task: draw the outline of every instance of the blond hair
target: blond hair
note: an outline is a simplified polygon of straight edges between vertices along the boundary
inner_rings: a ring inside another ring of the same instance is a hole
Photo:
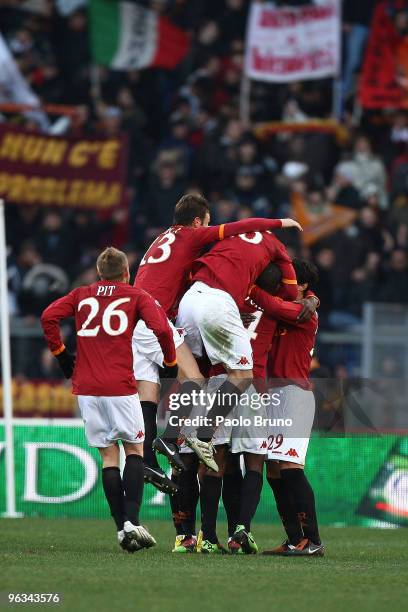
[[[128,268],[128,260],[125,253],[113,247],[108,247],[98,256],[96,265],[98,272],[102,280],[119,280],[124,276]]]

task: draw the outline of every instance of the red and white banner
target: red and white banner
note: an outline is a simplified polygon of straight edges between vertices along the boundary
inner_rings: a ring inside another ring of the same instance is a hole
[[[279,83],[334,76],[338,73],[340,62],[340,10],[338,0],[328,0],[327,4],[276,8],[270,4],[253,3],[251,7],[246,46],[245,69],[246,75],[252,79]]]

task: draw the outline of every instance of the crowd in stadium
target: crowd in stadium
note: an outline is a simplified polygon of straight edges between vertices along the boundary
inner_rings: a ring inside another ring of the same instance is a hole
[[[341,107],[343,135],[304,131],[300,127],[311,118],[329,118],[332,114],[332,79],[282,85],[253,84],[251,96],[251,124],[240,121],[239,107],[245,31],[249,3],[245,0],[224,0],[221,12],[219,0],[153,0],[145,3],[168,15],[175,24],[193,34],[189,55],[172,74],[158,68],[124,73],[92,68],[86,9],[61,18],[51,1],[48,17],[20,10],[17,2],[0,7],[1,30],[23,74],[44,103],[71,105],[78,111],[67,127],[67,133],[112,135],[124,130],[129,135],[128,206],[110,215],[86,211],[9,207],[7,211],[8,260],[11,314],[23,317],[38,317],[45,305],[69,288],[95,279],[95,253],[109,242],[126,250],[134,273],[142,255],[156,234],[171,224],[174,205],[181,195],[190,189],[204,193],[212,205],[211,223],[222,223],[251,216],[280,218],[290,216],[293,192],[302,195],[308,217],[313,220],[324,218],[332,201],[355,212],[352,221],[342,229],[306,247],[293,235],[290,251],[312,259],[319,269],[320,325],[322,329],[343,329],[360,323],[364,301],[408,303],[408,112],[362,112],[357,103],[355,74],[361,65],[373,6],[371,1],[344,1],[343,14],[344,64]],[[54,295],[29,281],[37,266],[52,263],[61,270]],[[296,122],[300,129],[267,137],[254,132],[255,124],[271,120]],[[33,119],[23,115],[3,114],[0,120],[27,125],[33,130],[40,129]],[[406,27],[408,13],[401,11],[401,27]]]

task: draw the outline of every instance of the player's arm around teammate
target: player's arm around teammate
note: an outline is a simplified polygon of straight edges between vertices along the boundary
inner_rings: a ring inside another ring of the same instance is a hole
[[[241,233],[293,227],[301,229],[298,223],[291,219],[275,219],[253,218],[210,227],[210,211],[208,201],[200,194],[185,194],[176,204],[174,215],[174,224],[156,238],[143,257],[136,276],[135,285],[145,289],[161,303],[169,319],[173,318],[177,310],[178,304],[188,285],[187,281],[194,261],[202,254],[202,250],[210,244]],[[145,455],[145,469],[146,479],[160,489],[166,492],[174,493],[178,478],[176,472],[172,478],[175,482],[173,488],[159,465],[152,449],[166,456],[177,473],[183,471],[183,464],[179,457],[176,442],[180,434],[180,425],[168,426],[162,438],[157,438],[157,408],[159,400],[159,382],[158,361],[161,357],[156,341],[141,324],[135,329],[134,364],[135,374],[139,384],[139,389],[146,428]],[[179,370],[180,394],[186,395],[201,391],[204,381],[194,358],[182,335],[173,327]],[[180,424],[188,414],[191,407],[187,405],[178,412]],[[211,452],[207,458],[211,466]],[[208,451],[204,444],[203,452]]]

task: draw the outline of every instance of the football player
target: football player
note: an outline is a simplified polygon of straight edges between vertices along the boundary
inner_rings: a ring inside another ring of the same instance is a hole
[[[239,425],[229,429],[222,425],[216,432],[213,439],[216,450],[216,460],[220,467],[219,472],[215,474],[207,473],[202,479],[200,496],[204,510],[202,528],[203,533],[202,552],[218,552],[219,546],[216,534],[216,521],[222,478],[223,500],[229,524],[229,536],[228,547],[231,553],[242,552],[253,555],[258,549],[251,532],[250,524],[258,505],[262,488],[262,478],[263,466],[267,451],[266,428],[258,425],[254,426],[254,415],[267,417],[264,409],[256,403],[255,412],[248,406],[243,412],[242,416],[247,417],[250,425]],[[280,298],[269,296],[270,302],[265,304],[265,310],[260,309],[251,297],[247,298],[240,312],[250,338],[253,352],[254,392],[266,392],[266,370],[267,360],[277,326],[276,309],[286,303]],[[281,279],[281,272],[275,264],[269,264],[257,280],[255,286],[251,288],[250,295],[259,287],[271,294],[277,293]],[[301,321],[309,318],[316,309],[318,301],[315,296],[309,294],[297,306],[297,315]],[[227,446],[229,442],[233,458],[243,455],[245,466],[245,475],[242,481],[237,470],[231,468],[240,464],[232,461]],[[223,369],[216,366],[211,372],[219,375]],[[233,500],[239,500],[237,511]],[[236,407],[232,416],[238,416]],[[235,524],[230,518],[235,516]]]
[[[180,199],[175,208],[174,225],[157,237],[143,257],[135,279],[135,286],[144,289],[160,303],[170,320],[175,317],[180,300],[189,285],[192,264],[202,253],[204,248],[213,243],[244,232],[258,231],[283,227],[298,226],[297,222],[290,219],[275,220],[267,219],[245,219],[241,221],[209,227],[210,215],[208,201],[199,194],[187,194]],[[159,367],[162,361],[162,352],[153,333],[141,321],[136,327],[134,335],[134,369],[139,388],[146,429],[145,452],[146,478],[160,489],[173,493],[177,492],[177,480],[182,477],[184,466],[179,456],[176,442],[180,432],[176,429],[167,428],[164,438],[157,438],[157,408],[159,396]],[[170,323],[173,330],[179,369],[179,379],[183,383],[179,392],[184,394],[201,389],[204,380],[187,344],[184,343],[183,332],[178,330]],[[170,483],[161,469],[152,450],[152,444],[155,451],[164,454],[176,471],[172,479],[175,483]],[[217,468],[207,444],[203,443],[201,447],[200,459],[215,471]]]
[[[305,460],[314,417],[315,403],[309,379],[310,368],[318,325],[317,315],[313,314],[308,320],[300,320],[301,304],[286,303],[255,288],[252,294],[253,300],[280,321],[273,341],[268,364],[271,392],[279,395],[280,401],[276,404],[270,403],[267,409],[269,419],[283,422],[292,421],[292,426],[282,427],[278,425],[270,427],[268,433],[268,449],[267,478],[275,497],[278,511],[287,535],[283,544],[263,553],[269,555],[302,556],[323,556],[324,550],[319,533],[313,490],[304,472]],[[318,273],[316,267],[308,261],[295,259],[293,263],[298,281],[298,299],[302,299],[318,280]]]
[[[213,406],[207,416],[207,427],[200,428],[196,435],[191,435],[185,440],[203,462],[208,465],[201,453],[203,448],[207,454],[212,451],[211,442],[206,444],[205,440],[211,440],[217,418],[227,416],[235,405],[235,400],[251,383],[253,372],[252,350],[249,338],[240,317],[239,309],[244,303],[250,288],[262,271],[271,261],[275,261],[282,271],[282,280],[283,294],[289,299],[295,299],[297,294],[295,273],[289,257],[283,244],[270,232],[266,231],[232,237],[216,244],[210,251],[196,261],[193,266],[192,285],[181,300],[177,319],[177,324],[184,329],[187,341],[194,355],[201,356],[204,348],[212,364],[222,364],[228,373],[228,377],[219,390]]]
[[[141,320],[154,333],[162,353],[162,366],[168,369],[171,376],[177,376],[177,365],[173,334],[163,310],[152,297],[142,290],[129,285],[129,269],[126,254],[110,246],[100,254],[97,260],[97,270],[101,280],[90,285],[77,288],[48,306],[41,316],[41,323],[50,349],[57,359],[66,378],[72,378],[73,393],[78,396],[78,403],[85,426],[85,435],[90,446],[97,447],[102,459],[102,481],[105,495],[117,528],[118,541],[121,547],[130,552],[155,545],[155,541],[146,528],[140,524],[139,512],[142,501],[144,483],[143,460],[144,421],[133,370],[132,337],[137,322]],[[68,317],[74,317],[77,337],[77,352],[75,357],[68,352],[62,341],[59,324],[61,320]],[[119,468],[119,440],[122,441],[126,457],[125,465],[122,478]]]

